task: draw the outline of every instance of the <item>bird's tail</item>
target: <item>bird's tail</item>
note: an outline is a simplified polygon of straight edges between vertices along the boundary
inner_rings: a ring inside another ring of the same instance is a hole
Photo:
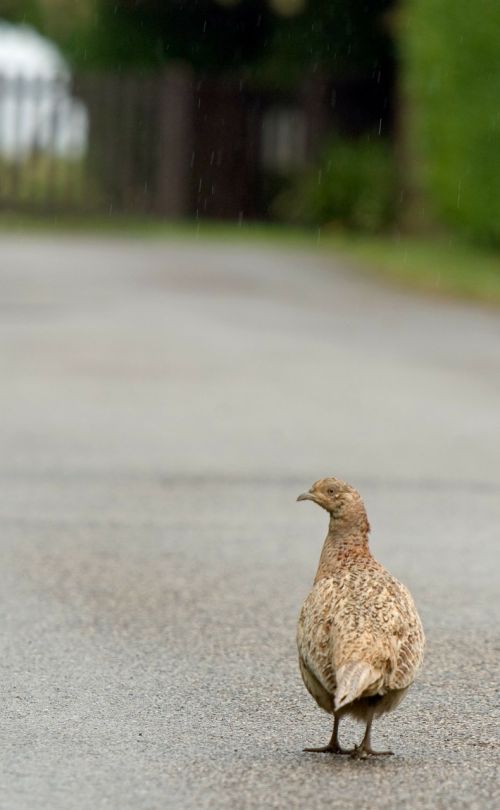
[[[336,684],[334,708],[338,710],[360,697],[369,687],[374,686],[380,678],[380,673],[369,664],[365,662],[353,662],[341,666],[336,673]]]

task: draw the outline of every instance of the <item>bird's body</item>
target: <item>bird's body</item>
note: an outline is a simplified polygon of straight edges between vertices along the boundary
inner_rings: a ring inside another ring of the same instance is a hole
[[[319,481],[299,499],[312,500],[330,512],[330,523],[313,586],[303,605],[299,616],[297,637],[300,669],[306,687],[320,707],[335,716],[334,733],[328,747],[316,750],[343,753],[338,742],[338,722],[345,713],[367,722],[367,731],[361,745],[353,751],[356,756],[375,754],[370,745],[370,731],[373,718],[395,707],[401,700],[422,663],[424,641],[422,626],[412,598],[406,587],[388,573],[371,555],[368,545],[369,526],[362,500],[355,489],[332,478]]]

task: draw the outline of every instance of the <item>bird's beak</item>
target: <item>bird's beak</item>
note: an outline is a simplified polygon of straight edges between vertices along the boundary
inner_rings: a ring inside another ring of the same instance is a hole
[[[314,501],[315,499],[312,493],[308,492],[306,492],[301,494],[297,497],[297,501],[309,500]]]

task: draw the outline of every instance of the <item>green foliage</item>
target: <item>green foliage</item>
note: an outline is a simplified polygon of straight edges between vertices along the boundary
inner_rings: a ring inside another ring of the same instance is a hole
[[[302,75],[304,70],[321,70],[332,76],[346,75],[373,74],[388,67],[393,55],[392,42],[389,36],[386,14],[393,4],[393,0],[337,0],[307,0],[303,12],[291,18],[278,21],[269,45],[265,44],[261,59],[261,68],[280,81],[290,78],[295,80]]]
[[[101,67],[144,67],[159,66],[170,60],[184,60],[198,69],[219,70],[252,63],[269,40],[274,19],[266,0],[241,0],[236,4],[222,5],[212,0],[199,0],[180,3],[175,0],[143,0],[137,3],[126,0],[95,0],[95,15],[89,27],[72,40],[69,57],[76,63]]]
[[[97,1],[95,17],[90,24],[72,32],[64,44],[66,52],[72,63],[84,68],[104,68],[157,66],[161,61],[161,44],[158,32],[148,19],[127,9],[119,13],[117,6],[102,0]]]
[[[495,0],[480,0],[474,4],[467,0],[409,0],[401,41],[401,55],[406,64],[407,89],[418,120],[417,136],[415,144],[423,159],[425,187],[437,213],[443,221],[473,240],[500,244],[500,4]]]
[[[299,13],[289,17],[280,15],[275,9],[281,5],[270,0],[183,0],[72,0],[43,0],[37,0],[43,8],[47,29],[65,49],[73,62],[91,66],[155,66],[172,59],[187,61],[198,70],[215,71],[250,67],[278,84],[299,80],[304,71],[324,70],[332,75],[368,73],[373,74],[386,67],[392,58],[392,44],[386,30],[384,14],[394,0],[310,0],[298,5]]]
[[[6,20],[10,22],[30,24],[39,27],[41,26],[42,16],[37,0],[0,0],[0,20]]]
[[[334,225],[354,230],[369,232],[381,231],[391,223],[394,217],[395,177],[392,155],[388,144],[383,141],[366,139],[359,141],[349,141],[335,140],[326,150],[318,166],[307,171],[295,181],[290,189],[279,195],[273,206],[274,212],[282,219],[302,224],[319,226]]]
[[[42,30],[45,35],[54,41],[66,52],[71,56],[75,51],[81,53],[84,47],[87,32],[92,26],[95,19],[95,0],[37,0],[42,18]]]

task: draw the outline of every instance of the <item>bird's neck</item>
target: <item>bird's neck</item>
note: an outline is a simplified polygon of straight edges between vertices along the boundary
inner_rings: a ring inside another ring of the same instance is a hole
[[[323,546],[315,579],[315,583],[325,577],[331,576],[335,570],[350,562],[354,559],[371,558],[371,554],[368,543],[369,524],[367,520],[361,523],[339,525],[338,521],[331,518],[328,533]]]

